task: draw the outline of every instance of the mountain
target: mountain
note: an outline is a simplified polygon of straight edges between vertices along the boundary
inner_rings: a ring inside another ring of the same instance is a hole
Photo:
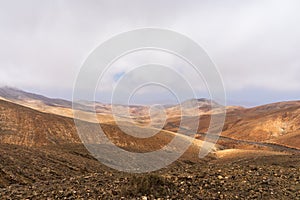
[[[222,135],[233,138],[254,141],[261,141],[280,144],[287,146],[296,148],[300,149],[300,101],[291,101],[289,102],[282,102],[265,105],[252,108],[246,109],[242,111],[234,112],[229,112],[227,115],[227,119]]]
[[[79,143],[80,141],[76,133],[76,129],[73,121],[71,118],[67,118],[57,115],[40,112],[36,110],[3,100],[0,100],[0,142],[4,143],[21,145],[28,146],[40,146],[52,144]]]
[[[48,105],[44,104],[43,97],[35,96],[24,96],[20,90],[18,96],[1,92],[0,104],[0,199],[94,199],[101,198],[105,199],[138,198],[145,196],[152,198],[163,198],[168,195],[172,199],[183,199],[187,197],[194,199],[200,199],[205,196],[209,199],[236,198],[237,194],[242,198],[259,198],[264,197],[268,199],[297,199],[300,194],[298,190],[299,176],[300,153],[291,146],[298,147],[299,135],[299,102],[284,102],[246,109],[239,107],[226,107],[228,113],[222,135],[213,152],[203,159],[198,158],[199,148],[203,146],[202,139],[212,114],[219,115],[218,111],[207,109],[211,102],[204,100],[197,100],[200,119],[199,123],[198,140],[175,132],[178,128],[179,118],[178,105],[167,107],[168,113],[167,125],[155,135],[148,138],[137,138],[126,133],[143,133],[157,129],[142,125],[149,120],[141,111],[146,107],[129,107],[139,115],[136,119],[141,120],[140,126],[136,126],[128,118],[123,118],[122,129],[117,125],[109,112],[98,113],[96,117],[105,122],[100,124],[106,135],[114,144],[125,150],[138,153],[155,151],[165,146],[177,135],[182,142],[192,141],[192,145],[181,158],[172,164],[158,171],[139,175],[133,175],[108,168],[95,159],[85,148],[78,136],[71,109],[52,103]],[[84,117],[80,124],[86,127],[85,131],[88,136],[98,128],[99,122],[92,122],[88,112],[79,111]],[[196,116],[189,116],[184,120],[194,120]],[[270,194],[270,184],[274,190]],[[127,108],[120,105],[119,110]],[[285,123],[285,127],[276,132]],[[178,151],[176,147],[169,151]],[[96,138],[90,138],[91,142]],[[258,141],[253,143],[246,141]],[[127,130],[125,134],[123,127]]]
[[[72,107],[72,103],[69,101],[61,99],[55,99],[49,98],[44,96],[31,93],[20,90],[16,88],[10,87],[5,86],[0,88],[0,96],[5,99],[12,101],[23,102],[29,102],[27,103],[34,102],[40,102],[46,105],[51,106],[56,106],[70,108]]]
[[[81,111],[83,116],[82,120],[93,122],[98,122],[93,119],[93,112],[96,111],[99,121],[104,122],[113,121],[113,116],[121,121],[128,121],[128,119],[134,120],[136,123],[145,124],[150,122],[149,112],[151,108],[150,106],[136,105],[131,105],[127,106],[123,105],[113,105],[113,110],[111,105],[98,102],[81,101],[76,103],[76,109]],[[50,98],[20,90],[16,88],[8,87],[2,87],[0,90],[0,97],[5,100],[21,105],[32,108],[41,112],[55,114],[67,117],[73,118],[72,102],[67,100]],[[195,99],[187,100],[177,105],[164,106],[165,112],[168,118],[176,116],[180,116],[183,114],[188,116],[193,115],[204,114],[213,112],[218,114],[220,105],[215,102],[203,98],[201,99]],[[161,111],[157,109],[152,109],[153,115],[161,115]],[[198,108],[195,113],[195,109],[190,106],[195,104]],[[181,110],[183,106],[185,109]]]
[[[232,146],[232,143],[240,143],[243,141],[246,143],[252,142],[261,143],[271,143],[285,146],[300,149],[300,101],[291,101],[287,102],[282,102],[259,106],[253,108],[231,107],[226,107],[226,117],[224,126],[221,135],[220,142],[227,146]],[[185,118],[186,129],[190,129],[190,126],[195,123],[199,123],[198,132],[199,138],[203,139],[203,135],[207,132],[212,115],[218,113],[210,113],[209,112],[200,114],[200,122],[197,117],[193,117]],[[165,129],[176,132],[181,120],[180,116],[169,117]]]
[[[78,136],[76,127],[73,119],[53,114],[45,113],[7,101],[0,100],[0,143],[19,145],[28,147],[51,146],[61,146],[69,144],[82,144]],[[133,137],[122,132],[122,131],[116,124],[111,123],[107,124],[101,124],[101,126],[108,138],[115,143],[119,147],[133,151],[144,152],[153,151],[161,148],[170,142],[175,137],[176,133],[171,132],[164,130],[159,131],[155,136],[146,139]],[[129,123],[125,123],[121,128],[138,133],[145,133],[148,131],[152,131],[149,128],[137,127]],[[82,125],[87,127],[86,131],[86,135],[94,135],[92,133],[98,130],[98,123],[93,123],[85,121],[81,121]],[[184,136],[180,136],[183,141],[189,140],[193,143],[192,148],[195,148],[192,156],[197,157],[197,150],[195,150],[201,146],[201,141],[192,141],[194,139]],[[91,141],[96,141],[96,139],[91,138]]]
[[[237,106],[227,106],[226,109],[227,114],[226,119],[221,136],[237,140],[270,143],[278,144],[294,148],[300,148],[300,127],[299,123],[300,109],[300,101],[291,101],[289,102],[281,102],[259,106],[252,108],[245,108]],[[222,106],[212,101],[205,99],[193,99],[185,101],[180,105],[166,106],[164,107],[167,118],[168,119],[163,129],[176,132],[179,125],[182,114],[186,116],[184,119],[188,129],[189,124],[199,123],[199,138],[203,139],[201,134],[206,132],[210,121],[211,115],[217,115],[221,112]],[[73,118],[73,111],[71,107],[71,102],[59,99],[53,99],[19,90],[14,88],[5,87],[0,89],[0,96],[7,102],[9,101],[34,109],[29,112],[42,111],[38,115],[49,114],[43,122],[38,122],[42,125],[36,127],[37,131],[42,126],[48,126],[49,116],[62,116],[67,118],[62,118],[65,120],[54,119],[58,121],[64,121],[68,118]],[[96,102],[96,106],[97,120],[93,119],[93,114],[87,110],[94,106],[92,102],[81,102],[82,109],[87,111],[80,111],[81,120],[94,123],[99,122],[112,125],[115,125],[115,119],[129,124],[133,122],[142,126],[145,126],[151,122],[149,114],[150,106],[131,106],[115,105],[114,110],[114,115],[112,114],[111,105]],[[152,109],[152,116],[160,116],[162,112],[158,109]],[[74,127],[72,120],[67,120],[66,126],[70,127]],[[189,105],[197,105],[197,111],[193,108],[189,108]],[[154,120],[152,125],[156,128],[156,123],[162,123]],[[21,121],[16,121],[15,127],[20,126]],[[57,137],[51,136],[47,139],[52,138],[55,142]],[[76,129],[70,131],[76,136]],[[18,119],[15,114],[12,120]],[[2,110],[2,116],[7,115]],[[199,116],[201,121],[196,122]],[[182,105],[185,109],[181,111]],[[28,120],[32,118],[29,114]],[[43,137],[44,142],[47,140]],[[13,113],[17,113],[16,109]],[[57,139],[58,142],[62,139]],[[4,129],[5,125],[1,127]]]

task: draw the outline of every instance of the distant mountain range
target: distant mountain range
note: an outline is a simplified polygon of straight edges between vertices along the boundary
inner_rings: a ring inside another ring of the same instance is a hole
[[[237,106],[230,106],[226,107],[227,115],[222,134],[222,136],[237,140],[260,142],[274,143],[300,149],[300,101],[291,101],[289,102],[281,102],[250,108],[245,108]],[[0,97],[4,100],[1,106],[8,105],[13,108],[16,103],[34,110],[28,110],[27,108],[19,107],[28,112],[15,111],[11,120],[15,119],[18,115],[25,115],[29,112],[36,113],[39,111],[43,113],[38,115],[52,118],[59,116],[73,118],[72,102],[66,100],[49,98],[44,96],[26,92],[15,88],[7,87],[2,87],[0,90]],[[170,131],[176,132],[180,122],[182,114],[189,116],[184,120],[191,120],[184,123],[186,124],[193,124],[195,117],[200,116],[198,134],[201,139],[201,133],[205,133],[210,123],[211,115],[217,115],[220,111],[218,104],[207,99],[194,99],[183,102],[181,105],[165,106],[165,112],[167,115],[167,120],[164,129]],[[149,114],[150,107],[146,106],[130,106],[116,105],[113,114],[111,105],[95,102],[97,117],[95,121],[91,112],[94,107],[93,102],[81,102],[82,114],[80,119],[88,122],[99,122],[109,124],[114,124],[116,119],[123,121],[125,123],[134,122],[140,125],[144,125],[149,124],[151,120]],[[195,112],[186,108],[183,113],[180,106],[195,102],[198,106],[198,111],[195,116]],[[51,120],[41,122],[38,124],[45,124],[49,123],[49,127],[56,123],[60,123],[59,117],[52,124]],[[73,130],[73,135],[71,140],[78,141],[75,136],[75,130],[68,128],[69,130]],[[13,127],[20,127],[20,133],[25,126],[27,127],[26,122],[23,128],[17,123]],[[73,127],[71,119],[67,126]],[[38,130],[40,126],[36,124],[34,130]],[[14,104],[4,104],[5,101],[14,103]],[[30,121],[30,116],[23,116]],[[69,139],[62,135],[64,141]],[[54,133],[59,137],[60,133]],[[2,128],[8,125],[6,123]],[[1,115],[5,115],[3,111]],[[29,132],[30,128],[25,132]],[[24,138],[19,140],[24,141]]]
[[[57,106],[70,108],[72,107],[72,103],[69,101],[61,99],[56,99],[50,98],[40,95],[23,91],[16,88],[5,86],[7,87],[1,87],[0,90],[0,97],[4,98],[8,100],[15,101],[25,101],[23,102],[30,101],[39,101],[46,105],[51,106]]]
[[[51,106],[57,106],[61,107],[72,108],[72,102],[67,100],[55,98],[50,98],[40,95],[24,91],[17,88],[5,86],[6,87],[0,87],[0,97],[4,98],[5,99],[13,101],[26,102],[30,102],[37,101],[41,102],[46,105]],[[208,99],[202,98],[200,99],[193,99],[185,101],[181,103],[182,105],[190,103],[197,103],[200,107],[209,105],[211,104],[216,105],[218,104]],[[95,103],[94,102],[84,101],[80,101],[81,105],[92,106],[90,105]],[[166,105],[166,107],[172,107],[175,105]],[[105,105],[99,102],[95,102],[98,106],[98,104]],[[140,106],[130,105],[130,107],[138,107]]]
[[[36,94],[23,91],[16,88],[10,87],[2,87],[0,90],[0,96],[4,99],[21,105],[30,107],[37,110],[65,116],[72,117],[72,102],[67,100],[51,98]],[[219,107],[220,105],[208,99],[201,98],[203,99],[193,99],[182,102],[182,104],[178,105],[164,105],[167,114],[173,115],[181,115],[181,106],[189,108],[188,104],[189,105],[197,105],[201,113],[211,112],[211,107]],[[95,112],[101,114],[112,114],[112,105],[98,102],[80,101],[75,103],[75,108],[82,111],[87,112]],[[127,115],[128,109],[133,116],[142,116],[148,114],[150,107],[146,105],[145,106],[139,105],[114,105],[114,112],[117,111],[117,112],[113,114],[121,117]],[[186,109],[185,112],[187,115],[192,114],[194,108]]]

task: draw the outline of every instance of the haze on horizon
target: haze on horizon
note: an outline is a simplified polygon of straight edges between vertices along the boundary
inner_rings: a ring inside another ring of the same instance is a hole
[[[124,1],[69,1],[54,1],[42,2],[37,0],[23,1],[7,1],[1,0],[0,5],[0,85],[7,85],[52,97],[71,99],[74,82],[82,64],[92,50],[103,42],[116,34],[134,29],[146,27],[154,27],[174,30],[191,38],[203,47],[219,69],[223,79],[229,104],[250,106],[279,101],[300,99],[300,80],[298,76],[300,72],[300,12],[300,2],[296,0],[281,1],[277,0],[272,1],[260,0],[245,2],[229,0],[225,2],[221,1],[184,1],[174,0],[159,1],[133,0],[129,3]],[[159,59],[177,68],[181,68],[183,74],[189,74],[183,63],[167,55],[157,55],[151,51],[143,55],[130,56],[115,64],[114,68],[108,75],[104,89],[99,97],[99,101],[105,101],[109,99],[106,94],[122,75],[128,71],[132,66],[142,62],[149,57]],[[156,102],[169,102],[171,97],[159,89],[149,88],[143,91],[138,101],[147,103]],[[199,87],[198,98],[207,97],[204,83],[191,82]]]

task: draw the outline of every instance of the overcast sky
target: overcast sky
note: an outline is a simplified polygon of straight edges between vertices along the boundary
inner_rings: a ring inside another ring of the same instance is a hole
[[[108,0],[104,1],[98,0],[71,0],[67,1],[59,0],[44,1],[36,0],[19,1],[13,0],[0,0],[0,84],[16,87],[49,96],[71,99],[73,85],[82,64],[92,50],[100,44],[116,34],[134,29],[146,27],[154,27],[170,29],[176,31],[189,37],[202,46],[217,66],[223,78],[229,104],[238,104],[251,106],[261,104],[285,100],[300,99],[300,32],[300,1],[278,0],[226,1],[210,1],[148,0]],[[117,70],[113,70],[106,82],[108,89],[132,64],[128,58],[119,63],[128,63],[116,66]],[[150,97],[155,99],[152,87],[145,96],[144,102],[148,102]],[[169,96],[159,95],[159,101],[168,100]],[[101,100],[105,101],[105,94],[99,95]],[[176,64],[172,59],[174,66],[180,66],[180,60]]]

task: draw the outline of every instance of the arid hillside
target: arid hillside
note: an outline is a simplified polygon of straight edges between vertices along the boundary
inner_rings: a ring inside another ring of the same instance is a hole
[[[192,141],[192,145],[181,158],[171,165],[156,172],[138,175],[134,175],[110,169],[102,164],[92,156],[81,143],[73,119],[60,114],[71,108],[64,108],[57,105],[48,105],[47,110],[42,110],[33,103],[29,106],[12,99],[8,100],[2,97],[0,104],[0,199],[7,199],[89,199],[118,199],[122,198],[129,199],[155,199],[159,198],[164,199],[251,199],[255,198],[276,199],[295,199],[300,198],[299,151],[289,147],[299,147],[298,122],[299,102],[287,102],[248,109],[237,107],[227,108],[228,113],[223,134],[213,152],[203,159],[198,158],[199,150],[203,143],[199,140],[175,133],[179,127],[178,108],[167,107],[169,118],[164,130],[149,138],[137,138],[122,131],[140,133],[146,133],[154,130],[144,126],[137,126],[124,119],[121,130],[108,113],[102,115],[100,121],[106,121],[100,125],[108,138],[119,147],[132,152],[150,152],[160,149],[177,136],[183,141]],[[209,109],[209,103],[199,99],[199,107],[200,123],[198,138],[204,139],[207,125],[211,114],[219,114]],[[80,120],[80,124],[84,127],[88,136],[98,130],[99,124],[93,123],[89,120]],[[131,107],[134,111],[142,115],[137,118],[142,124],[148,120],[141,112],[144,108]],[[191,122],[196,118],[192,116],[185,119]],[[276,134],[276,127],[285,128]],[[257,131],[253,136],[252,131],[261,129],[266,132]],[[283,122],[291,122],[283,127]],[[272,142],[278,145],[268,145]],[[252,143],[246,141],[257,141]]]
[[[74,121],[73,119],[57,115],[40,112],[23,106],[2,100],[0,100],[0,143],[19,145],[28,147],[51,146],[56,145],[60,146],[70,144],[81,144]],[[154,151],[160,149],[167,144],[177,135],[184,141],[191,141],[193,144],[190,149],[193,153],[190,152],[189,157],[197,157],[198,148],[201,146],[201,141],[197,140],[193,141],[193,138],[188,137],[164,130],[160,131],[155,135],[149,138],[138,138],[124,133],[115,123],[111,123],[107,124],[101,124],[102,129],[108,138],[119,147],[132,151],[139,152],[145,152]],[[86,135],[95,135],[99,129],[99,124],[81,121],[81,126],[86,127]],[[132,125],[127,123],[123,126],[123,130],[139,133],[146,133],[149,129]],[[93,141],[97,140],[91,139]]]
[[[272,142],[282,144],[288,146],[294,147],[300,149],[300,101],[296,101],[292,102],[283,102],[266,105],[253,108],[247,109],[243,111],[228,113],[227,122],[222,135],[238,139],[242,139],[254,141],[259,141]]]
[[[80,141],[76,133],[76,130],[72,119],[56,115],[43,113],[32,109],[9,102],[0,99],[0,139],[1,143],[14,144],[28,146],[40,146],[54,144],[75,143],[79,143]]]
[[[300,148],[300,101],[293,101],[289,102],[282,102],[259,106],[252,108],[245,108],[237,106],[226,106],[226,119],[221,136],[237,140],[270,143],[282,145],[294,148]],[[72,142],[79,141],[73,124],[73,120],[69,119],[73,117],[72,104],[71,102],[59,99],[53,99],[19,90],[14,88],[5,87],[0,89],[0,95],[2,99],[37,110],[38,112],[31,110],[30,113],[35,113],[37,119],[30,117],[21,118],[13,117],[13,120],[3,126],[2,129],[7,129],[6,132],[12,131],[23,123],[26,130],[27,123],[26,120],[37,120],[40,125],[32,122],[32,126],[37,126],[31,130],[37,130],[41,129],[39,136],[30,136],[31,133],[26,132],[27,136],[23,142],[34,144],[33,140],[39,140],[38,144],[47,143],[63,142],[66,138],[70,137]],[[115,118],[123,122],[132,128],[132,123],[144,126],[150,123],[149,106],[132,106],[128,107],[120,105],[114,106],[114,117],[112,114],[111,106],[106,104],[99,103],[95,103],[97,119],[93,119],[93,115],[90,111],[93,106],[92,102],[81,102],[79,109],[81,109],[81,120],[89,122],[115,125]],[[181,103],[185,105],[192,102],[199,107],[195,117],[195,109],[189,109],[181,110],[180,105],[173,105],[165,106],[165,111],[167,119],[164,129],[173,132],[177,132],[181,119],[181,114],[185,115],[184,122],[186,130],[190,129],[189,125],[199,123],[198,134],[198,138],[203,139],[203,134],[205,134],[210,123],[211,115],[218,115],[221,111],[218,107],[219,105],[206,99],[194,99]],[[47,123],[48,117],[44,121],[37,116],[47,116],[41,113],[51,114],[55,115],[49,115],[49,121],[53,118],[55,126],[48,129],[54,133],[52,133],[45,129],[43,124]],[[17,116],[19,111],[12,109],[10,111],[6,110],[5,112],[11,112],[10,115]],[[224,144],[227,149],[234,141],[227,142],[219,141],[220,144]],[[10,124],[16,123],[13,129],[9,131]],[[5,135],[5,140],[9,140],[9,134]],[[20,143],[21,139],[14,139],[16,143]],[[69,127],[67,133],[62,127]],[[64,116],[63,120],[59,120],[59,116]],[[157,115],[154,109],[153,116]],[[152,121],[153,125],[155,126],[156,121]],[[24,115],[29,115],[25,111]],[[56,136],[52,134],[60,133]]]
[[[221,136],[237,140],[258,142],[273,143],[300,149],[300,101],[292,101],[290,102],[283,102],[265,105],[252,108],[248,108],[232,107],[231,109],[227,109],[226,118]],[[200,114],[198,133],[200,138],[201,134],[205,134],[210,123],[211,118],[211,114]],[[180,123],[180,117],[172,117],[168,119],[165,129],[173,131],[177,131]],[[198,122],[195,117],[191,117],[186,120],[185,124],[187,124],[186,129],[189,129],[189,124],[193,124]]]

